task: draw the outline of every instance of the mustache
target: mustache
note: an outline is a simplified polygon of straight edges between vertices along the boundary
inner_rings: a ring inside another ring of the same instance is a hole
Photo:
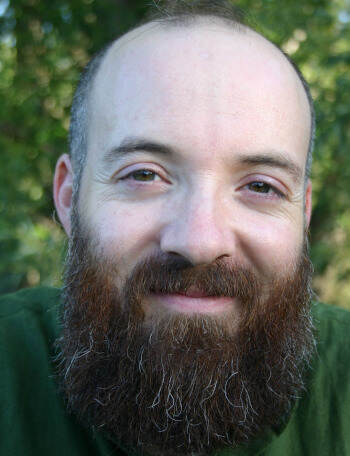
[[[222,260],[218,260],[211,264],[199,265],[195,266],[185,258],[174,254],[159,254],[147,258],[138,264],[134,269],[126,282],[126,286],[124,291],[125,297],[129,297],[133,295],[140,297],[152,294],[186,294],[189,290],[194,288],[202,292],[207,296],[218,297],[236,297],[243,301],[248,300],[252,296],[257,295],[261,287],[257,276],[249,269],[238,264],[229,264]]]

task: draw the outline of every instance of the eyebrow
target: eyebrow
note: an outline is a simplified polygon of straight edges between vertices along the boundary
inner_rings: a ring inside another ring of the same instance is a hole
[[[136,152],[150,152],[150,153],[162,156],[173,157],[178,153],[174,147],[148,139],[135,137],[128,137],[123,140],[119,146],[114,147],[104,154],[103,161],[106,165],[111,164],[115,161]],[[272,168],[278,168],[284,170],[298,183],[302,182],[303,174],[303,169],[297,164],[285,156],[282,152],[276,151],[270,151],[254,154],[241,154],[234,158],[234,163],[238,165],[247,165],[251,166],[260,165],[266,166]]]
[[[260,165],[267,166],[273,168],[278,168],[284,170],[298,183],[302,182],[303,174],[303,169],[298,165],[294,162],[286,157],[280,152],[272,151],[268,153],[262,153],[250,155],[241,155],[236,159],[238,163],[242,164],[251,165]]]
[[[112,148],[111,150],[107,151],[103,158],[103,160],[106,164],[110,164],[119,159],[130,154],[142,151],[143,152],[150,152],[157,155],[170,156],[174,156],[175,152],[174,148],[168,145],[155,142],[154,141],[141,138],[131,137],[127,137],[122,141],[120,145]]]

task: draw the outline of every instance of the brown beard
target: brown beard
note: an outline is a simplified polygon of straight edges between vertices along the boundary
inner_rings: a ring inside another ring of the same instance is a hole
[[[184,258],[171,255],[154,255],[138,264],[121,289],[116,288],[118,273],[117,266],[98,252],[97,243],[77,227],[71,240],[65,275],[64,306],[62,314],[63,331],[57,343],[60,351],[60,376],[69,407],[84,422],[99,430],[104,430],[115,441],[125,447],[137,447],[150,455],[206,455],[220,448],[235,447],[260,435],[269,428],[277,429],[285,420],[303,387],[303,374],[313,352],[314,342],[309,306],[312,268],[307,252],[307,241],[298,261],[286,276],[264,281],[246,267],[221,262],[194,267]],[[146,321],[141,302],[152,293],[182,293],[194,284],[208,295],[236,297],[240,304],[239,320],[236,312],[221,318],[210,315],[168,315]]]

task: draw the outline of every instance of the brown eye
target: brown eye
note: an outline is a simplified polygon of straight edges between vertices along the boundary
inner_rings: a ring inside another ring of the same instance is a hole
[[[133,172],[129,174],[129,175],[125,177],[129,179],[131,178],[134,180],[143,182],[152,181],[155,179],[156,175],[154,172],[146,169],[142,169]]]
[[[285,195],[279,190],[274,186],[270,184],[263,181],[253,181],[246,185],[245,188],[249,190],[251,192],[257,194],[259,194],[269,200],[277,198],[278,199],[285,199]]]
[[[272,188],[269,184],[262,182],[253,182],[249,184],[248,185],[249,190],[260,193],[269,193]]]

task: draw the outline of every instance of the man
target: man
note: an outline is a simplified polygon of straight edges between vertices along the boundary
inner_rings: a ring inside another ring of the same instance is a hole
[[[310,302],[311,263],[308,256],[307,235],[311,211],[311,183],[309,178],[314,130],[314,113],[308,87],[297,68],[271,43],[238,20],[223,2],[195,2],[192,7],[172,1],[167,9],[117,40],[93,59],[83,76],[74,99],[71,126],[71,154],[60,157],[55,171],[54,197],[58,215],[69,238],[62,307],[58,318],[58,291],[44,289],[23,292],[3,298],[2,325],[6,340],[1,390],[5,393],[2,454],[112,455],[131,454],[170,455],[341,455],[350,454],[349,419],[346,405],[350,398],[348,379],[350,355],[347,340],[350,322],[349,313]],[[58,357],[50,359],[55,338]]]

